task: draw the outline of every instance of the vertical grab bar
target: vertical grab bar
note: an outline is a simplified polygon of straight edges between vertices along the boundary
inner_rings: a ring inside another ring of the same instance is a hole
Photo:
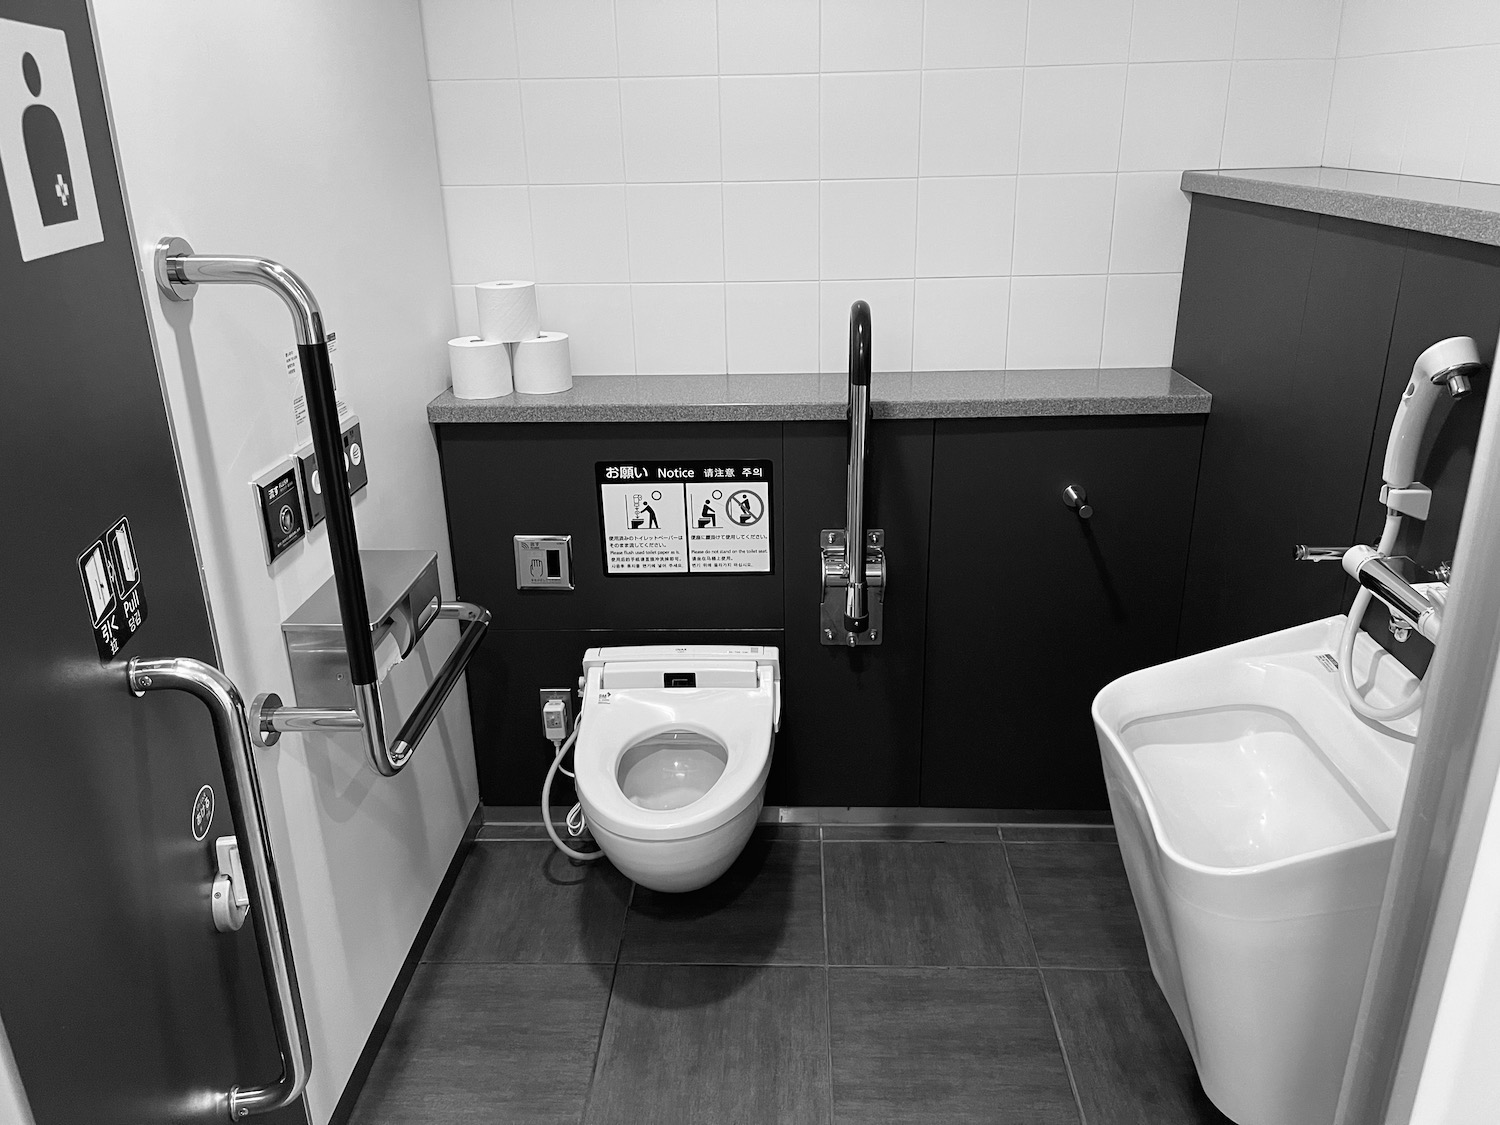
[[[239,1121],[288,1106],[302,1094],[311,1070],[311,1055],[282,899],[271,850],[244,702],[235,684],[218,669],[191,658],[132,659],[127,666],[128,687],[138,697],[149,691],[176,690],[187,692],[203,702],[211,716],[232,819],[250,895],[250,910],[282,1066],[281,1075],[272,1083],[250,1087],[234,1085],[226,1095],[230,1120]]]
[[[369,623],[368,605],[338,418],[337,402],[322,313],[310,289],[294,272],[279,263],[259,257],[196,254],[184,238],[169,237],[158,242],[154,261],[157,284],[170,300],[191,302],[200,283],[250,283],[270,289],[282,299],[293,317],[313,448],[325,485],[323,492],[331,558],[354,699],[352,711],[286,708],[274,694],[257,697],[251,726],[259,745],[273,745],[282,731],[314,729],[360,731],[371,763],[382,776],[395,776],[406,764],[486,631],[491,617],[486,610],[460,602],[446,608],[443,614],[466,622],[462,641],[393,743],[387,735]]]
[[[844,628],[850,634],[862,634],[870,627],[865,544],[866,519],[864,485],[867,432],[870,421],[871,324],[869,305],[861,299],[852,304],[850,316],[848,373],[849,383],[848,413],[850,422],[847,467],[845,541],[848,572],[843,619]]]

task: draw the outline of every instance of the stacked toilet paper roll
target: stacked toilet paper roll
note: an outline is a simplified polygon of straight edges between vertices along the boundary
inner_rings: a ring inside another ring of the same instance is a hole
[[[541,332],[534,283],[530,281],[492,281],[476,284],[475,289],[480,335],[483,339],[513,343],[534,338]]]
[[[501,397],[513,393],[512,362],[508,343],[496,340],[486,340],[476,335],[449,340],[448,345],[454,397],[468,399]]]
[[[545,394],[556,393],[570,389],[572,385],[571,367],[568,334],[558,332],[542,332],[534,338],[522,340],[513,345],[514,385],[517,392],[529,394]]]

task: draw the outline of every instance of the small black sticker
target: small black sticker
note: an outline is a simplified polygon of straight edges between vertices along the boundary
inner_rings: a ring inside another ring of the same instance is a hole
[[[127,518],[121,517],[105,534],[96,540],[77,559],[99,656],[106,663],[114,658],[146,620],[147,610],[139,562]]]
[[[192,812],[192,830],[195,841],[202,841],[206,836],[212,824],[215,810],[215,795],[211,786],[203,785],[195,796]]]

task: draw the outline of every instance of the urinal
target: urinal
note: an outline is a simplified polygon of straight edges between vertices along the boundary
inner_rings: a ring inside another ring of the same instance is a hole
[[[1383,724],[1356,716],[1343,697],[1335,655],[1345,619],[1340,615],[1130,674],[1103,688],[1092,704],[1112,813],[1154,974],[1186,1038],[1206,1094],[1236,1125],[1331,1125],[1378,918],[1419,714]],[[1362,631],[1354,648],[1354,675],[1372,700],[1394,704],[1415,689],[1416,679]]]

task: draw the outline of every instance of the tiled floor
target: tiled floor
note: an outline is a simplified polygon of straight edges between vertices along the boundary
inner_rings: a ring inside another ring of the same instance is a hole
[[[598,1125],[1005,1123],[1033,1125],[1226,1125],[1199,1088],[1185,1044],[1151,976],[1118,850],[1105,829],[907,828],[894,833],[863,827],[763,828],[723,880],[693,895],[663,895],[633,886],[606,864],[576,867],[528,830],[486,829],[465,867],[353,1115],[353,1125],[456,1125],[535,1122]]]

